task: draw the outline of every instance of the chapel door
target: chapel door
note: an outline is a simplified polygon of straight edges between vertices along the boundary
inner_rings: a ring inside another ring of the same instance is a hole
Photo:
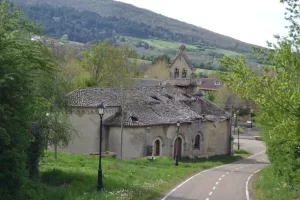
[[[181,158],[182,155],[181,154],[182,140],[179,136],[175,141],[174,150],[174,159],[176,155],[176,153],[178,153],[178,157]]]
[[[160,142],[161,141],[157,140],[155,142],[155,154],[153,155],[158,156],[160,155]]]

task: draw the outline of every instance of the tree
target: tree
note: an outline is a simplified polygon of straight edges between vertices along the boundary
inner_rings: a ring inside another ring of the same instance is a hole
[[[298,17],[299,9],[299,5],[296,0],[282,1],[287,3],[287,18],[291,23],[289,30],[289,37],[284,37],[276,36],[277,40],[277,44],[273,44],[269,43],[269,49],[254,49],[256,53],[265,65],[260,66],[259,70],[255,71],[248,66],[244,58],[232,58],[226,57],[221,61],[232,73],[224,73],[222,79],[226,81],[229,88],[238,94],[243,98],[254,101],[260,108],[256,113],[256,122],[262,130],[262,137],[266,144],[268,157],[271,162],[275,172],[285,182],[292,186],[300,183],[299,173],[300,171],[300,150],[299,152],[300,144],[300,117],[299,113],[300,105],[300,78],[299,74],[300,68],[300,52],[299,48],[300,40]]]
[[[112,47],[108,49],[109,63],[110,68],[108,69],[109,73],[109,79],[107,79],[106,85],[113,86],[117,86],[119,89],[118,93],[121,107],[121,133],[120,131],[121,143],[120,154],[122,159],[123,147],[123,131],[124,113],[126,106],[127,100],[131,98],[130,90],[125,91],[124,89],[132,86],[134,79],[135,71],[137,70],[136,66],[136,62],[137,54],[135,50],[130,49],[127,44],[124,44],[119,48]]]
[[[162,79],[160,80],[168,79],[169,77],[169,64],[167,62],[163,61],[159,61],[152,65],[145,73],[149,78]]]
[[[108,41],[108,39],[103,42],[99,42],[96,44],[92,45],[91,49],[90,50],[83,53],[82,66],[87,69],[90,73],[91,77],[90,81],[89,86],[96,86],[102,84],[106,81],[109,73],[109,67],[110,69],[109,63],[112,63],[113,57],[109,55],[108,50],[114,48],[111,44],[109,39]]]
[[[154,65],[159,62],[164,62],[168,64],[171,64],[171,58],[166,54],[165,54],[155,57],[153,61],[152,62],[153,66]]]
[[[207,94],[205,96],[205,98],[213,102],[215,102],[216,97],[216,93],[211,91],[207,92]]]
[[[0,144],[0,195],[2,199],[21,199],[21,190],[24,179],[28,174],[27,155],[31,140],[31,131],[34,119],[32,103],[34,96],[34,89],[32,82],[35,77],[39,76],[38,72],[42,71],[50,76],[55,68],[48,50],[45,46],[38,42],[30,40],[32,32],[38,34],[39,28],[26,19],[20,11],[14,9],[12,5],[1,1],[0,4],[0,53],[1,57],[0,62]]]
[[[68,34],[65,34],[59,39],[64,42],[68,41]]]

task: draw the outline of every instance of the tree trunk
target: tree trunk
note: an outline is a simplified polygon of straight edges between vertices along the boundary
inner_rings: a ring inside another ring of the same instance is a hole
[[[55,144],[54,147],[54,158],[57,159],[57,144]]]

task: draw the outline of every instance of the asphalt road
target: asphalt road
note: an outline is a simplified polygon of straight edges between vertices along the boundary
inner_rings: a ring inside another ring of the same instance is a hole
[[[249,181],[253,174],[265,167],[269,164],[266,157],[265,152],[265,148],[264,144],[260,141],[247,139],[240,139],[240,148],[245,149],[253,153],[253,156],[243,160],[230,164],[225,165],[215,168],[204,171],[186,180],[164,195],[160,200],[251,200],[251,190]]]

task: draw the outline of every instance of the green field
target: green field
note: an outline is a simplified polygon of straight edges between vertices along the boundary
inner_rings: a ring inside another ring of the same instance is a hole
[[[102,159],[103,171],[103,177],[104,190],[101,192],[96,192],[98,163],[98,156],[80,155],[73,155],[64,153],[60,153],[55,161],[53,152],[47,151],[40,165],[41,171],[39,180],[29,181],[23,189],[24,193],[22,199],[27,200],[59,200],[113,200],[118,199],[145,200],[154,199],[162,193],[170,189],[176,184],[189,176],[202,170],[242,159],[246,155],[228,156],[219,156],[208,158],[190,160],[188,159],[183,159],[179,161],[179,166],[174,166],[174,160],[168,157],[158,157],[154,160],[148,160],[148,158],[122,160],[110,157],[106,157]]]
[[[206,54],[208,50],[219,54],[223,54],[228,56],[232,56],[241,55],[239,53],[227,50],[210,47],[203,46],[202,48],[206,50],[204,51],[196,46],[194,45],[187,44],[177,42],[169,41],[154,39],[143,39],[139,38],[131,37],[124,36],[125,40],[130,44],[136,44],[139,42],[143,42],[147,43],[150,47],[156,50],[162,50],[160,51],[167,50],[171,50],[178,51],[178,48],[183,44],[186,46],[187,51],[191,51],[200,53],[201,54]]]
[[[206,75],[208,76],[212,76],[216,74],[218,72],[214,70],[202,69],[196,69],[195,73],[198,74],[201,72]]]

